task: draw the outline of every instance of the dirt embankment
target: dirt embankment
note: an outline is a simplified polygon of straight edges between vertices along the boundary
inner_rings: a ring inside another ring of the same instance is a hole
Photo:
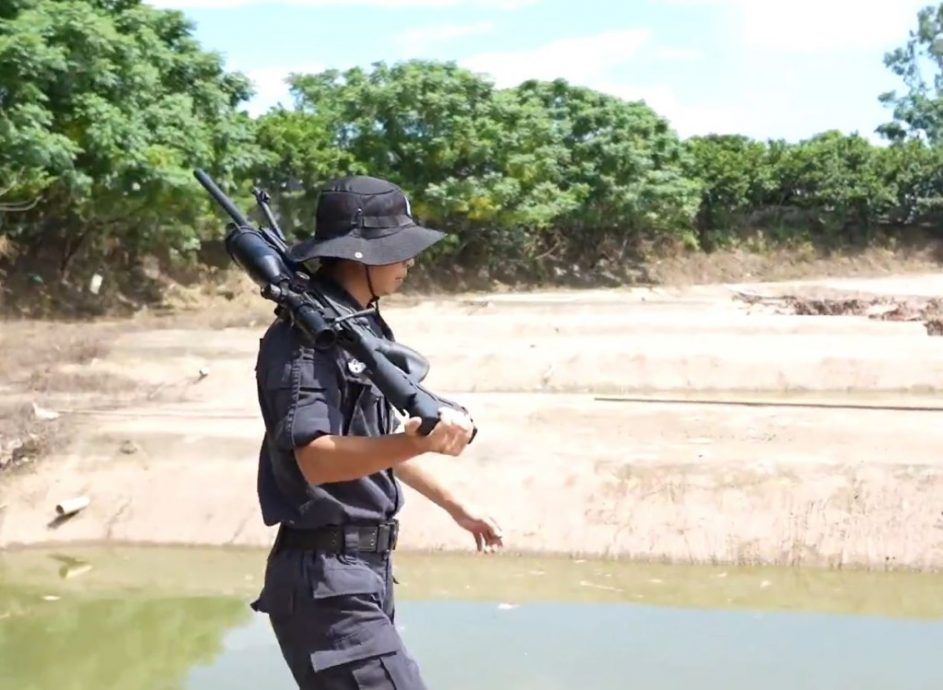
[[[810,296],[784,295],[768,296],[739,292],[736,297],[748,304],[761,304],[773,307],[778,313],[813,316],[862,316],[872,319],[891,321],[919,322],[923,325],[928,335],[934,336],[943,335],[943,299],[934,297],[880,296],[851,296],[839,294],[835,296]]]
[[[384,311],[401,341],[419,348],[433,362],[428,387],[468,404],[482,432],[459,459],[428,456],[420,461],[500,520],[511,551],[620,556],[647,560],[943,569],[943,434],[936,394],[943,376],[943,353],[919,318],[899,320],[858,313],[819,317],[797,313],[822,299],[901,300],[913,305],[943,292],[943,280],[930,276],[902,280],[491,294],[391,301]],[[32,426],[55,425],[59,431],[42,461],[18,462],[0,474],[0,545],[106,539],[142,542],[266,545],[272,534],[259,520],[255,499],[255,465],[261,433],[252,371],[257,340],[271,311],[258,299],[246,308],[193,311],[187,316],[45,330],[29,323],[4,324],[4,353],[32,339],[35,357],[64,333],[100,337],[103,351],[73,345],[46,357],[46,388],[5,372],[5,399],[27,411]],[[417,550],[467,549],[472,543],[441,511],[410,492],[403,515],[402,547]],[[90,505],[69,520],[56,519],[54,505],[71,496],[87,496]],[[38,417],[32,404],[59,414],[55,421]]]

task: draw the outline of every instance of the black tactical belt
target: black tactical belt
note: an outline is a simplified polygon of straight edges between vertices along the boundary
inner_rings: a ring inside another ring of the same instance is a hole
[[[330,526],[312,530],[307,530],[281,526],[275,542],[275,550],[290,549],[298,549],[334,553],[364,552],[371,553],[385,553],[395,549],[399,527],[397,520],[375,525],[346,525]]]

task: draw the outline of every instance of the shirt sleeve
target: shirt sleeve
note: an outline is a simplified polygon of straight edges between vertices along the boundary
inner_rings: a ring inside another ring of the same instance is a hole
[[[341,385],[333,358],[322,352],[307,348],[294,348],[292,354],[273,368],[267,376],[263,387],[271,409],[273,422],[270,432],[276,446],[287,452],[303,447],[322,435],[340,435],[343,431],[343,416],[341,408]]]

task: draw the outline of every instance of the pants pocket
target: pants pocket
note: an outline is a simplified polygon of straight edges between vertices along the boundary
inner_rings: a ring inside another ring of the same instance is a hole
[[[305,690],[427,690],[415,664],[402,651],[398,651],[362,659],[344,666],[337,666],[323,672],[312,675],[303,686]]]
[[[422,679],[419,668],[415,661],[402,649],[395,654],[380,657],[379,660],[390,680],[392,687],[396,690],[427,690]]]
[[[333,668],[398,651],[402,645],[399,635],[383,607],[386,585],[383,578],[363,562],[343,560],[333,556],[321,555],[308,565],[305,577],[289,578],[273,577],[262,598],[283,653],[296,676],[318,675]]]

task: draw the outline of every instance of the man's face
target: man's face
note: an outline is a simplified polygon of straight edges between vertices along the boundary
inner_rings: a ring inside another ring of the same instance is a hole
[[[379,296],[383,296],[392,294],[399,290],[405,279],[408,273],[409,268],[414,265],[414,260],[410,259],[406,261],[370,267],[370,278],[375,293]]]

